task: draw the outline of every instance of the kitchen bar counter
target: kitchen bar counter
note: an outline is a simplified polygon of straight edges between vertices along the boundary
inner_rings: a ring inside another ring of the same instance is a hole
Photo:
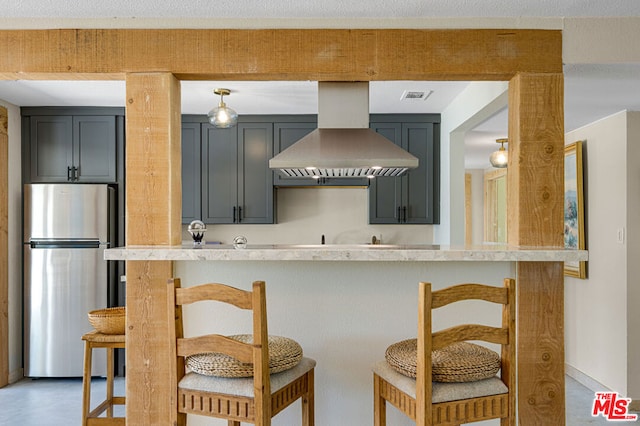
[[[407,261],[411,262],[430,261],[520,261],[535,262],[558,261],[588,261],[588,252],[584,250],[568,250],[553,248],[531,248],[502,245],[462,246],[458,247],[431,245],[284,245],[248,245],[244,248],[235,248],[231,245],[208,244],[195,249],[192,244],[188,243],[181,246],[131,246],[115,248],[105,250],[105,259],[109,260],[150,261],[148,260],[195,261],[365,261]]]
[[[190,241],[178,246],[129,246],[105,250],[105,260],[128,260],[128,267],[138,271],[127,277],[128,332],[131,337],[128,354],[136,347],[144,360],[167,350],[162,324],[153,332],[149,331],[158,320],[149,321],[147,313],[154,309],[161,313],[165,307],[166,275],[180,277],[184,287],[215,281],[248,289],[254,280],[264,280],[267,284],[270,333],[294,338],[304,348],[305,354],[318,362],[315,379],[316,391],[317,424],[372,424],[373,408],[370,365],[384,358],[385,349],[392,343],[415,336],[417,320],[417,290],[419,281],[429,281],[436,288],[467,282],[478,282],[500,286],[506,277],[518,278],[518,292],[521,296],[517,323],[522,335],[532,328],[540,337],[542,352],[549,360],[543,365],[557,373],[555,382],[544,377],[545,394],[564,395],[562,344],[563,340],[562,327],[548,327],[551,314],[562,311],[562,297],[548,292],[549,275],[536,276],[534,281],[527,281],[526,274],[520,275],[522,269],[534,269],[545,262],[557,277],[562,275],[562,261],[587,261],[588,252],[548,248],[529,248],[500,245],[469,246],[405,245],[266,245],[250,244],[245,248],[235,248],[231,245],[208,244],[196,249]],[[445,326],[454,321],[500,324],[500,314],[475,304],[459,310],[445,310],[441,325]],[[223,334],[235,334],[251,329],[250,317],[241,312],[225,311],[223,318],[216,318],[216,325]],[[190,307],[183,312],[191,330],[205,328],[212,318],[211,305]],[[299,411],[285,409],[274,422],[274,426],[299,423]],[[388,423],[398,426],[409,426],[412,422],[392,410],[388,414]],[[158,277],[148,277],[148,264],[164,264],[168,271]],[[204,425],[205,419],[189,415],[189,424]],[[527,347],[519,354],[527,354],[538,346],[531,343],[523,343]],[[530,364],[519,367],[519,381]],[[168,363],[163,354],[158,364]],[[557,342],[558,351],[548,344]],[[538,332],[539,322],[545,327]],[[338,397],[348,392],[349,398]]]

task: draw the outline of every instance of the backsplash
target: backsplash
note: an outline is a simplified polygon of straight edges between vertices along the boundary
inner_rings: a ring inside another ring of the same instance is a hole
[[[242,235],[246,237],[249,244],[320,244],[324,234],[326,244],[361,244],[370,243],[373,236],[382,240],[382,244],[433,244],[433,225],[368,225],[368,189],[359,187],[347,188],[326,188],[276,188],[277,223],[270,225],[248,225],[236,224],[214,225],[207,224],[207,230],[204,240],[208,242],[218,241],[224,244],[230,244],[235,236]],[[187,231],[187,225],[183,225],[183,241],[190,241],[191,237]]]

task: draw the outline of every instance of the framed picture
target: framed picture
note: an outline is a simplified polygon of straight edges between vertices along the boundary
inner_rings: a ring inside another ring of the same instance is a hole
[[[584,250],[586,246],[585,242],[584,219],[583,167],[582,158],[582,140],[565,146],[564,179],[564,245],[566,249],[571,249]],[[564,267],[564,271],[565,275],[583,279],[586,278],[586,261],[577,261],[573,262],[565,262]]]

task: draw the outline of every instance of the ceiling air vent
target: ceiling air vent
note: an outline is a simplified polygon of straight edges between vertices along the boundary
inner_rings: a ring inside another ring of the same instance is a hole
[[[411,91],[405,90],[402,95],[400,100],[425,100],[434,92],[432,91]]]

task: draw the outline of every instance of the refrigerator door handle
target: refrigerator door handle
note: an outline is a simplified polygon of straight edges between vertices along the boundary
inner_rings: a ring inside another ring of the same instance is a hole
[[[79,240],[75,241],[30,241],[29,244],[32,249],[40,249],[63,248],[88,248],[92,249],[99,248],[101,244],[100,241],[94,240]]]

